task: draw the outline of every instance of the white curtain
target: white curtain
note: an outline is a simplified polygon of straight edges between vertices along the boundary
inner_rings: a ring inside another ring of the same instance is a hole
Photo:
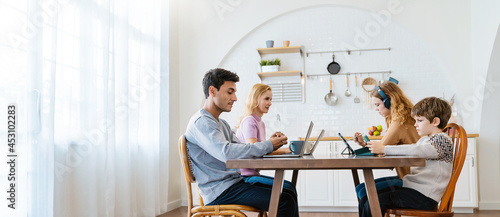
[[[8,104],[15,103],[18,108],[18,150],[19,156],[18,173],[17,210],[2,208],[2,213],[8,213],[12,216],[58,216],[62,217],[115,216],[144,216],[153,217],[167,211],[168,161],[168,135],[165,131],[168,103],[165,92],[168,88],[168,72],[162,71],[168,63],[168,20],[165,15],[168,1],[148,0],[18,0],[0,2],[0,17],[2,30],[0,58],[8,61],[1,64],[1,117],[5,118]],[[0,175],[2,189],[7,185],[6,177],[7,168],[1,168]],[[5,133],[6,128],[2,123],[0,132]]]

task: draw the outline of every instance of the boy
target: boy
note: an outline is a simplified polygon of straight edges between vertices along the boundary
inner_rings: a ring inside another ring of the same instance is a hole
[[[445,101],[435,97],[429,97],[422,100],[415,105],[411,112],[412,116],[416,121],[415,126],[418,133],[421,137],[416,144],[393,146],[384,146],[376,142],[368,142],[368,146],[373,154],[398,155],[410,155],[426,158],[426,166],[422,167],[411,167],[411,173],[403,177],[403,187],[392,187],[378,191],[380,205],[383,216],[386,208],[402,208],[432,210],[436,207],[442,196],[446,188],[451,175],[453,163],[453,143],[450,137],[442,131],[446,126],[451,114],[451,106]],[[367,197],[363,197],[359,203],[359,217],[369,217],[371,214]]]

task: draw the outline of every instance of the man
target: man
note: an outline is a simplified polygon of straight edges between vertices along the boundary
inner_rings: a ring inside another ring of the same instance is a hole
[[[263,210],[268,210],[272,186],[257,183],[253,184],[245,183],[240,175],[239,169],[226,169],[226,161],[230,159],[237,159],[259,157],[269,153],[287,143],[287,137],[280,133],[273,134],[269,140],[252,144],[245,144],[240,142],[232,131],[227,122],[218,118],[222,112],[230,112],[234,103],[237,99],[236,94],[236,83],[240,78],[234,73],[223,69],[217,68],[208,71],[205,75],[203,81],[203,88],[206,100],[203,108],[191,117],[185,134],[189,156],[192,162],[193,173],[197,181],[203,201],[208,205],[231,204],[238,204],[251,206]],[[278,216],[289,217],[299,216],[298,211],[297,196],[283,192],[280,199]]]

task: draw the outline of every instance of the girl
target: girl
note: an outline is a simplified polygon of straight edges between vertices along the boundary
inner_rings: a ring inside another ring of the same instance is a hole
[[[371,93],[372,100],[376,111],[386,119],[387,130],[381,141],[373,141],[370,143],[386,145],[415,144],[420,138],[414,126],[415,121],[411,115],[411,110],[414,106],[409,99],[404,94],[397,84],[391,81],[387,81],[376,87],[376,90]],[[410,170],[407,166],[402,168],[396,168],[398,176],[375,179],[377,191],[391,186],[402,186],[402,178],[407,174],[409,174]],[[363,183],[355,187],[359,198],[366,196],[365,184]],[[354,136],[354,141],[364,147],[367,143],[363,141],[361,133],[357,132]]]
[[[267,85],[259,83],[254,85],[251,89],[246,102],[244,110],[244,114],[241,118],[236,135],[241,142],[250,143],[265,141],[266,139],[265,125],[261,118],[266,112],[267,114],[272,103],[272,93],[271,88]],[[243,168],[240,169],[242,177],[244,178],[245,182],[255,185],[265,185],[272,186],[273,182],[273,177],[264,176],[260,174],[258,170],[250,168]],[[284,180],[283,190],[293,195],[297,195],[295,186],[290,181]],[[283,148],[274,152],[291,152],[287,149]],[[279,136],[284,136],[284,134],[280,132],[275,132]]]

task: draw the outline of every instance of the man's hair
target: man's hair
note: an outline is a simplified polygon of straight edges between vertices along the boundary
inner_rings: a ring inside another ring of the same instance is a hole
[[[203,90],[205,95],[205,98],[208,98],[209,94],[209,88],[210,86],[214,86],[217,90],[220,90],[220,88],[223,84],[225,81],[229,81],[238,82],[240,77],[236,74],[230,71],[220,68],[214,68],[216,69],[211,69],[205,74],[202,82],[203,86]]]
[[[443,129],[445,128],[451,116],[451,111],[452,113],[451,107],[449,103],[441,99],[434,97],[427,97],[416,103],[411,112],[413,117],[418,116],[424,117],[431,122],[436,117],[440,119],[440,123],[437,128]]]

